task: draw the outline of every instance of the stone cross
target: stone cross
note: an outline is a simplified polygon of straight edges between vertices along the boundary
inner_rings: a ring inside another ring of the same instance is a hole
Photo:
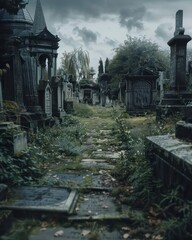
[[[175,29],[174,36],[181,34],[182,34],[181,31],[181,30],[185,30],[183,28],[183,10],[179,10],[176,12],[175,23]]]

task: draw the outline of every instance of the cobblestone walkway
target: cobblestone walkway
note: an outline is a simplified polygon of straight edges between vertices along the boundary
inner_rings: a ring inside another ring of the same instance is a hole
[[[6,203],[4,208],[16,210],[20,213],[24,210],[25,218],[35,213],[35,220],[40,221],[32,227],[30,222],[28,227],[31,228],[28,240],[52,240],[56,238],[63,240],[79,240],[84,239],[107,240],[134,239],[129,236],[130,225],[133,215],[135,220],[137,213],[139,218],[143,218],[136,212],[133,212],[128,206],[120,204],[117,198],[114,198],[111,193],[112,189],[118,185],[111,173],[120,157],[123,152],[119,151],[114,143],[113,135],[111,129],[99,129],[101,130],[88,129],[83,146],[83,152],[76,163],[71,159],[62,158],[52,165],[52,169],[42,180],[42,182],[49,183],[49,187],[44,186],[34,188],[28,187],[22,187],[13,190],[14,197],[14,201]],[[65,203],[67,202],[72,205],[66,209]],[[75,192],[72,199],[69,201],[70,194]],[[141,239],[146,239],[143,235]],[[62,207],[67,210],[63,211]],[[49,215],[51,213],[54,215]]]

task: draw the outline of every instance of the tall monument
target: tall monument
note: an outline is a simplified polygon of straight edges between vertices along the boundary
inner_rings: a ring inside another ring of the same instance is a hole
[[[192,93],[187,90],[187,86],[188,84],[186,78],[186,62],[187,48],[187,44],[192,38],[188,35],[184,34],[185,30],[183,27],[183,11],[179,9],[176,13],[175,22],[175,28],[174,37],[167,42],[170,47],[171,52],[170,57],[170,82],[168,91],[165,93],[160,105],[157,106],[157,117],[165,116],[166,117],[178,112],[181,113],[187,108],[187,104],[192,101]]]

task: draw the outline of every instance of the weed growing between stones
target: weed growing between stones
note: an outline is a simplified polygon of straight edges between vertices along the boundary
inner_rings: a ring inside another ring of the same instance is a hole
[[[127,186],[126,192],[124,196],[127,202],[131,203],[137,206],[144,206],[149,205],[151,193],[153,188],[152,173],[152,169],[150,165],[150,162],[146,159],[145,154],[145,147],[144,138],[138,137],[132,137],[130,126],[126,124],[126,122],[122,118],[118,117],[116,118],[117,128],[116,133],[117,137],[122,143],[122,147],[125,151],[125,153],[121,155],[121,159],[117,164],[115,169],[113,173],[117,178]]]
[[[192,237],[192,232],[191,228],[192,220],[192,203],[191,199],[186,199],[183,194],[183,190],[181,186],[178,185],[175,189],[170,189],[166,191],[166,193],[161,194],[160,199],[157,204],[153,204],[155,211],[161,219],[161,223],[156,231],[156,232],[164,235],[165,239],[170,240],[191,239]]]

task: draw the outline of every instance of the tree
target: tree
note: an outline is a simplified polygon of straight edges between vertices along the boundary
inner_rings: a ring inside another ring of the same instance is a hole
[[[105,65],[105,73],[108,73],[109,71],[109,60],[110,59],[106,58]]]
[[[27,3],[27,1],[25,0],[0,0],[0,9],[6,9],[9,13],[16,14],[19,9],[25,7],[25,6]]]
[[[160,50],[158,45],[145,38],[139,39],[141,38],[132,37],[128,36],[124,43],[117,48],[115,54],[113,58],[109,63],[109,68],[108,66],[109,73],[111,77],[111,88],[114,92],[118,92],[113,88],[120,85],[118,83],[122,82],[123,76],[127,74],[132,74],[141,68],[150,70],[154,72],[154,73],[158,73],[158,71],[168,71],[169,67],[169,52]]]
[[[72,80],[73,81],[78,81],[83,78],[83,79],[87,79],[89,78],[90,64],[89,53],[81,48],[77,49],[75,49],[71,52],[64,52],[63,54],[62,61],[62,65],[61,67],[64,71]]]
[[[116,49],[116,53],[114,57],[110,62],[109,68],[111,73],[115,73],[116,72],[119,74],[123,74],[132,73],[139,69],[141,67],[149,69],[152,71],[156,72],[162,70],[167,70],[167,67],[169,63],[169,55],[167,52],[160,50],[159,46],[155,43],[151,42],[151,41],[144,38],[143,39],[128,37],[129,38],[125,41],[123,45],[121,45]]]
[[[102,73],[103,74],[104,71],[103,66],[103,62],[101,58],[100,58],[99,62],[98,73],[99,77]]]

